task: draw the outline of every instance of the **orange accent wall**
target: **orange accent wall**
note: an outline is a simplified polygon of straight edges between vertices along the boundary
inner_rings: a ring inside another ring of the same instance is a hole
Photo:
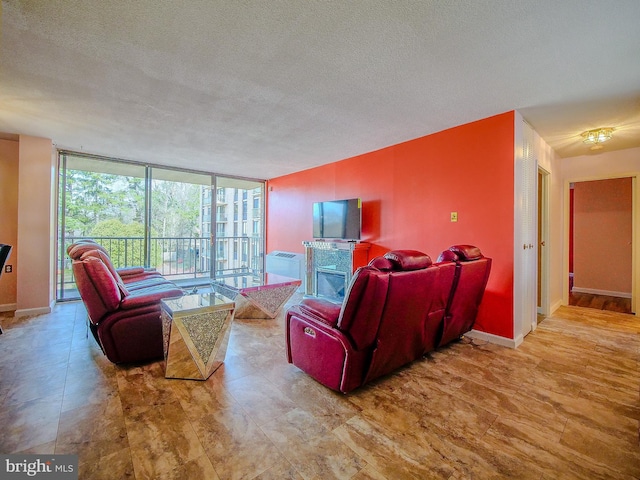
[[[362,240],[372,243],[369,259],[393,249],[415,249],[428,253],[435,260],[441,251],[454,244],[472,244],[478,246],[486,256],[493,258],[493,269],[474,329],[513,339],[514,143],[514,112],[512,111],[351,158],[271,180],[268,184],[267,219],[267,252],[278,250],[304,252],[302,242],[312,237],[312,202],[357,197],[362,198]],[[458,212],[458,222],[450,222],[451,212]]]

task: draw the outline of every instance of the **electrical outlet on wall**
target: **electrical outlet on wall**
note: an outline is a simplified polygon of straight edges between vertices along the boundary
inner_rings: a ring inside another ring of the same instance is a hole
[[[13,269],[12,271],[12,265],[5,265],[5,273],[12,273]]]
[[[458,220],[458,213],[456,212],[451,212],[450,218],[451,220],[451,222],[457,222]]]

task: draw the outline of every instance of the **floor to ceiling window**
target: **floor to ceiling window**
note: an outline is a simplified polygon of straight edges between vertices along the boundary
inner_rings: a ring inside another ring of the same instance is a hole
[[[145,264],[145,226],[147,219],[145,177],[146,179],[146,166],[110,161],[64,153],[59,154],[59,193],[57,281],[57,299],[60,300],[78,297],[72,272],[70,259],[66,254],[67,246],[80,238],[92,238],[101,243],[109,250],[110,256],[117,267]]]
[[[210,237],[208,228],[211,223],[211,209],[206,200],[210,196],[212,175],[179,171],[155,167],[151,169],[150,228],[150,253],[154,264],[165,276],[195,284],[200,282],[188,280],[210,279],[210,264],[203,260],[208,254],[210,247]]]
[[[264,269],[264,182],[120,161],[61,151],[59,155],[59,187],[57,300],[78,299],[72,271],[66,248],[78,239],[92,238],[105,246],[116,268],[139,265],[155,268],[166,277],[185,288],[206,283],[216,276],[230,276],[251,273],[261,275]]]
[[[214,275],[218,277],[225,276],[232,276],[249,273],[262,274],[264,262],[264,182],[254,181],[220,176],[216,176],[215,180],[216,196],[215,234],[211,237],[216,246],[213,250],[215,267]]]

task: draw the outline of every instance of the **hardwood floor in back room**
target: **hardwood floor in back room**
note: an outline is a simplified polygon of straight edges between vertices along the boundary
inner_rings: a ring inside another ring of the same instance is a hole
[[[603,295],[599,295],[575,292],[571,291],[569,295],[569,304],[573,306],[578,306],[622,313],[632,313],[631,304],[631,299],[627,298]]]
[[[19,319],[1,317],[5,333],[0,336],[0,453],[78,453],[80,479],[432,479],[631,479],[640,477],[639,421],[640,417],[640,327],[635,316],[578,307],[562,307],[541,323],[516,350],[465,338],[346,396],[331,392],[286,362],[283,313],[273,320],[234,320],[226,362],[205,382],[165,379],[163,362],[124,367],[109,363],[86,331],[86,313],[81,303],[58,304],[51,314]]]

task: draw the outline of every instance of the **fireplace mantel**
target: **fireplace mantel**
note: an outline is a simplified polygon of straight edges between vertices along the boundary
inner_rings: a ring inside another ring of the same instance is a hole
[[[325,292],[319,291],[318,274],[326,276],[335,273],[336,277],[341,279],[337,283],[344,281],[341,291],[343,296],[354,272],[359,267],[367,264],[370,244],[366,242],[312,241],[303,241],[306,257],[306,284],[305,295],[322,296],[335,301],[342,301],[342,297],[338,294],[329,294]]]

